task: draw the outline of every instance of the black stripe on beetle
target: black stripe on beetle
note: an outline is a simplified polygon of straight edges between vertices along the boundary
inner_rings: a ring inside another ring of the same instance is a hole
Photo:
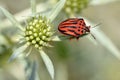
[[[61,26],[61,28],[76,28],[76,26]]]
[[[73,30],[68,30],[71,32],[72,32],[77,35],[81,35],[79,34]]]

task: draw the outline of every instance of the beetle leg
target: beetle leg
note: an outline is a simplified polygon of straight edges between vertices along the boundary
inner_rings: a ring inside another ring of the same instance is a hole
[[[79,36],[75,38],[77,39],[78,40],[79,40]]]
[[[68,39],[71,40],[75,38],[76,37],[72,36]]]

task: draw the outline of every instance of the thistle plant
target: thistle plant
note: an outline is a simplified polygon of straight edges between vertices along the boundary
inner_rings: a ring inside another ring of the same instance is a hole
[[[23,45],[13,51],[13,53],[9,60],[10,61],[11,61],[18,57],[18,55],[22,54],[28,47],[29,49],[28,53],[26,53],[27,57],[31,52],[32,50],[37,49],[39,52],[47,68],[49,73],[50,73],[51,78],[54,79],[54,69],[52,61],[50,59],[44,51],[43,47],[44,48],[46,47],[50,47],[52,46],[48,43],[56,41],[60,41],[60,39],[53,33],[55,33],[52,26],[52,22],[60,11],[64,5],[65,1],[66,0],[60,0],[52,9],[48,14],[44,15],[44,13],[42,14],[36,12],[35,1],[36,0],[31,0],[31,3],[32,15],[28,16],[28,18],[27,18],[25,27],[24,27],[13,17],[11,13],[10,13],[5,9],[1,7],[0,8],[0,9],[4,14],[13,24],[13,25],[18,27],[20,31],[20,39],[18,36],[19,40],[19,43],[22,43]]]

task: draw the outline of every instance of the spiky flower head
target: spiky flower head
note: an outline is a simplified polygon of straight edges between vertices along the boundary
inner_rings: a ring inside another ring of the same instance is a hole
[[[89,2],[89,0],[66,0],[65,7],[64,5],[64,10],[67,14],[71,15],[72,14],[76,14],[81,12],[81,10],[87,6]]]
[[[50,41],[51,41],[51,37],[53,34],[54,33],[52,29],[52,25],[50,23],[46,18],[47,17],[43,17],[39,15],[33,17],[29,19],[28,18],[27,25],[27,26],[25,30],[25,36],[27,43],[33,46],[35,46],[35,48],[41,49],[42,47],[47,46],[48,46]]]

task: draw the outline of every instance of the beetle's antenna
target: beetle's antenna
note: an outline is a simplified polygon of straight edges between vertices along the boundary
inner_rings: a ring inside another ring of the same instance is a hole
[[[95,37],[91,32],[90,34],[95,40],[96,38]]]
[[[91,28],[94,28],[102,24],[100,23],[97,24]]]
[[[91,28],[94,28],[101,24],[102,23],[99,23],[97,24]],[[93,38],[96,39],[94,35],[91,33],[90,33]]]

